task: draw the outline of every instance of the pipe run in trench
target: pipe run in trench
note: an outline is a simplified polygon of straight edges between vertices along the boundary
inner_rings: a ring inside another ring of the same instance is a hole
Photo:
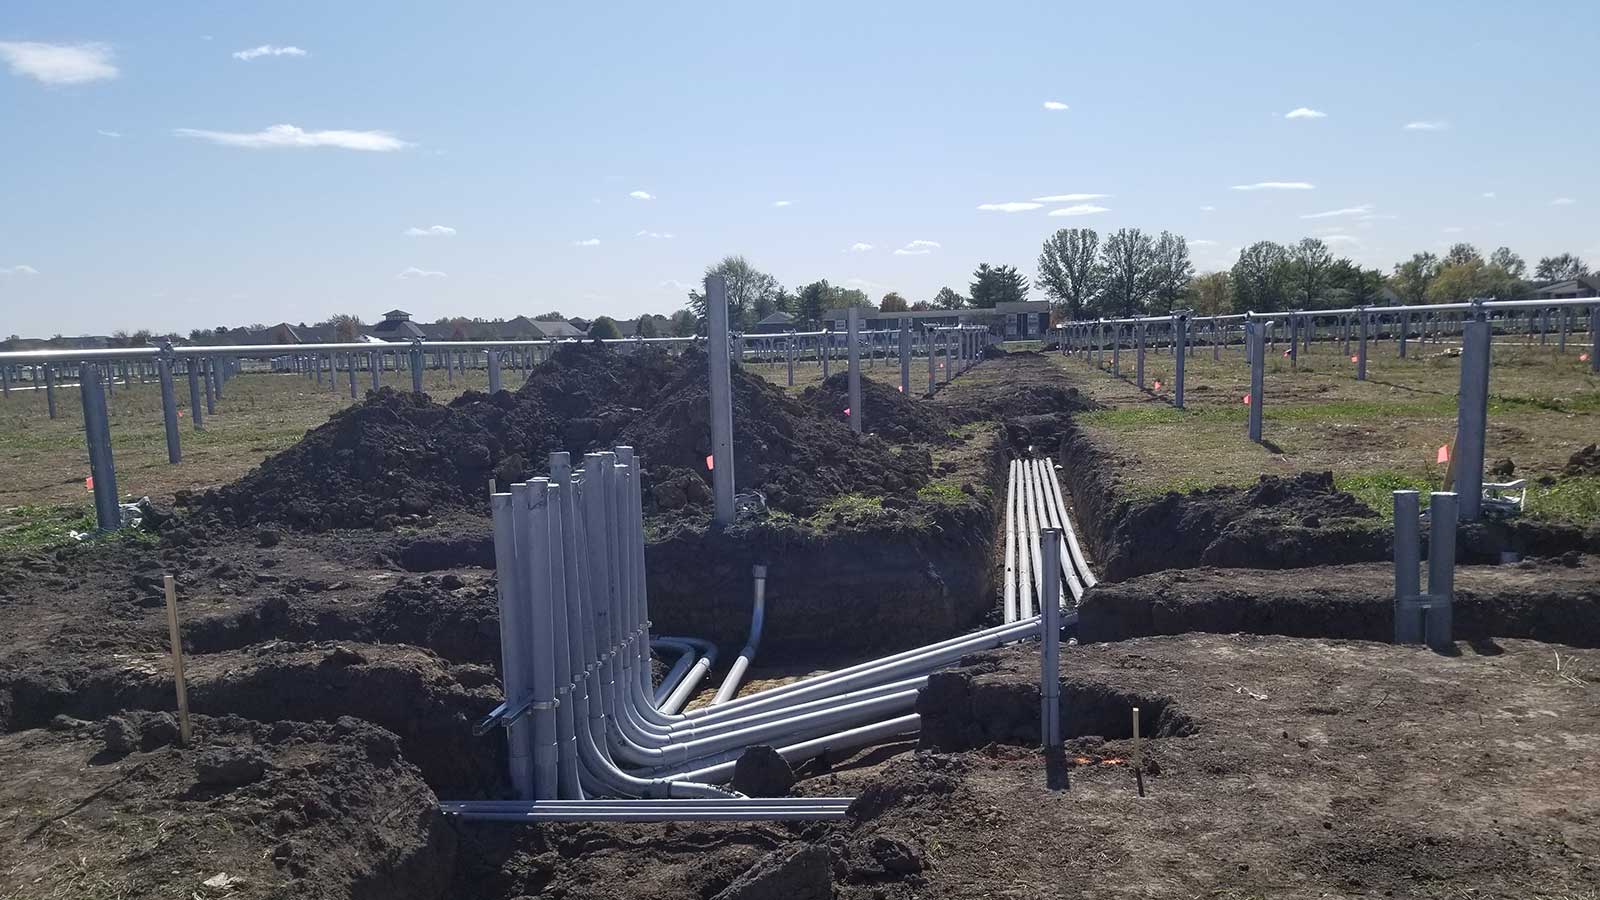
[[[1047,459],[1014,459],[1009,466],[1006,505],[1004,578],[1002,601],[1004,620],[1010,624],[1034,614],[1046,591],[1046,577],[1054,578],[1067,588],[1057,594],[1064,599],[1070,594],[1074,607],[1081,600],[1086,589],[1097,583],[1073,528],[1053,462]],[[1041,539],[1046,530],[1053,531],[1060,565],[1047,567]]]

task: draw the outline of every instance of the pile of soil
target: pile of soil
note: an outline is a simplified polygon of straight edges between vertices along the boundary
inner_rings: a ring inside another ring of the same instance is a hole
[[[1572,454],[1564,470],[1564,474],[1569,476],[1592,475],[1600,475],[1600,444],[1592,443]]]
[[[791,397],[771,382],[736,367],[732,372],[735,490],[763,492],[768,507],[801,516],[809,516],[840,495],[854,492],[883,497],[912,495],[932,477],[932,460],[927,450],[916,446],[893,446],[874,435],[856,436],[840,418],[823,414]],[[710,480],[705,461],[710,452],[709,377],[702,353],[687,350],[672,382],[660,390],[646,412],[623,429],[619,439],[634,446],[660,481],[677,469],[675,481],[681,485],[684,472]],[[709,502],[709,492],[688,497],[690,504]]]
[[[704,461],[710,449],[705,355],[692,350],[674,358],[654,349],[622,353],[591,343],[561,346],[517,391],[490,395],[469,391],[447,405],[387,388],[374,392],[233,484],[205,494],[200,506],[230,525],[284,524],[308,530],[402,525],[447,509],[482,508],[490,477],[504,485],[543,473],[548,452],[564,449],[574,455],[631,442],[651,467],[677,467],[658,474],[667,480],[687,474],[708,481]],[[925,452],[901,452],[873,440],[858,440],[848,429],[791,400],[761,378],[734,369],[736,470],[739,490],[761,489],[775,507],[804,516],[844,491],[902,494],[925,484],[932,466]],[[683,505],[709,502],[709,491],[679,484]]]
[[[1331,472],[1306,472],[1287,477],[1265,476],[1247,488],[1222,486],[1180,494],[1175,492],[1137,501],[1122,501],[1102,525],[1099,539],[1105,578],[1118,580],[1158,569],[1209,566],[1251,568],[1287,568],[1385,559],[1390,554],[1390,539],[1377,512],[1335,486]]]
[[[867,433],[878,434],[898,443],[917,442],[940,444],[950,442],[948,417],[940,410],[907,397],[895,386],[863,377],[861,381],[862,403],[865,409],[863,427]],[[800,401],[822,416],[834,418],[848,425],[850,419],[844,413],[850,406],[848,373],[838,373],[816,386],[808,388],[800,394]]]

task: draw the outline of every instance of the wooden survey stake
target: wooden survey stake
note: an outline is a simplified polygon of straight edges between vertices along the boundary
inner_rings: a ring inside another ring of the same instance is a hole
[[[187,747],[191,740],[191,725],[186,692],[186,679],[184,669],[181,640],[181,633],[178,616],[174,578],[168,574],[164,579],[164,586],[169,628],[173,669],[175,681],[181,744]]]

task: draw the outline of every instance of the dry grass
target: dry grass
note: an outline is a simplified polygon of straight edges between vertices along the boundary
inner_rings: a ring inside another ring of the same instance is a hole
[[[1146,382],[1153,390],[1141,391],[1132,384],[1133,353],[1123,353],[1123,381],[1097,370],[1080,357],[1053,356],[1069,381],[1110,409],[1079,418],[1090,438],[1120,461],[1115,474],[1123,490],[1136,495],[1252,481],[1261,475],[1328,469],[1346,486],[1380,500],[1392,487],[1438,485],[1442,472],[1435,455],[1454,435],[1459,359],[1447,352],[1449,345],[1412,345],[1409,359],[1399,359],[1392,341],[1371,345],[1368,382],[1355,381],[1354,368],[1339,344],[1320,344],[1302,356],[1296,372],[1278,350],[1269,354],[1263,389],[1264,442],[1256,445],[1247,439],[1249,371],[1239,350],[1224,350],[1220,362],[1204,347],[1186,362],[1186,410],[1171,407],[1172,356],[1152,353],[1147,356]],[[1600,437],[1600,381],[1578,357],[1583,348],[1574,340],[1565,355],[1548,348],[1497,343],[1491,375],[1487,460],[1513,459],[1519,476],[1557,475],[1574,451]],[[1561,519],[1600,514],[1600,484],[1584,479],[1567,481],[1559,491],[1529,490],[1530,511],[1545,509]]]

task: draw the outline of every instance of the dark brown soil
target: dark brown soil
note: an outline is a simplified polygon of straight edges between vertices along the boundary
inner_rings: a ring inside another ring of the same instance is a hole
[[[1078,636],[1085,641],[1114,641],[1143,635],[1197,632],[1274,634],[1387,641],[1393,638],[1393,570],[1390,564],[1365,564],[1290,571],[1204,568],[1158,572],[1117,583],[1103,583],[1087,593],[1081,603]],[[1528,638],[1581,647],[1600,647],[1600,557],[1572,555],[1564,559],[1530,560],[1511,566],[1459,566],[1456,571],[1454,616],[1455,634],[1464,641],[1496,637]]]
[[[865,412],[863,427],[867,433],[883,435],[886,439],[899,443],[913,442],[939,444],[949,442],[950,419],[939,407],[902,394],[897,383],[892,385],[863,376],[861,380],[862,399]],[[821,415],[834,418],[848,425],[854,410],[848,416],[845,411],[850,409],[848,373],[840,372],[818,385],[805,389],[800,396],[800,401]]]

